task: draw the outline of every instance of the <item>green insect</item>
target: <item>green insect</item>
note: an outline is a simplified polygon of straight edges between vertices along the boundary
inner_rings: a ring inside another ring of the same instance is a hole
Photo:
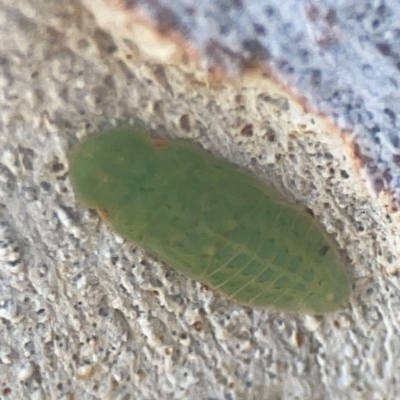
[[[72,153],[70,171],[77,196],[85,206],[96,209],[120,235],[134,242],[181,272],[202,282],[240,304],[258,307],[269,307],[279,310],[313,313],[330,312],[345,306],[350,292],[350,281],[338,252],[322,229],[310,215],[299,207],[283,202],[272,188],[228,162],[214,157],[194,144],[183,140],[168,141],[154,138],[141,130],[118,128],[85,141]]]

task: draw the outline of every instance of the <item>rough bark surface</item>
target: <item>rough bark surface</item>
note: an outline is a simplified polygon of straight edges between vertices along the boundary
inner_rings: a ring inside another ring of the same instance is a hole
[[[99,26],[91,13],[79,1],[36,0],[0,0],[0,397],[6,399],[327,399],[396,399],[400,391],[399,300],[399,231],[391,216],[370,196],[339,134],[333,134],[323,120],[307,113],[277,85],[255,73],[245,75],[237,83],[215,85],[201,68],[193,63],[169,65],[138,59],[135,44],[116,37]],[[240,307],[202,288],[200,283],[187,279],[112,233],[93,212],[77,205],[68,175],[68,151],[88,135],[118,123],[139,122],[167,136],[191,138],[214,153],[235,162],[276,185],[286,195],[310,208],[343,250],[355,283],[349,307],[327,316],[301,316]]]

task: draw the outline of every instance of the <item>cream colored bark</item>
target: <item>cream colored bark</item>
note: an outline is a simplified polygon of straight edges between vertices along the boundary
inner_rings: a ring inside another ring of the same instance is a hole
[[[352,148],[341,133],[327,118],[304,112],[302,104],[275,80],[263,76],[256,70],[249,70],[236,80],[218,82],[204,71],[204,61],[185,58],[194,51],[166,42],[152,52],[141,49],[140,31],[127,40],[127,30],[121,21],[121,30],[112,30],[100,0],[90,3],[97,19],[87,9],[88,1],[0,0],[0,218],[0,397],[15,399],[293,399],[397,399],[400,391],[399,298],[398,258],[400,253],[396,213],[386,214],[384,196],[374,200],[363,181]],[[348,260],[349,270],[355,281],[349,308],[328,316],[300,316],[243,308],[202,289],[201,284],[185,278],[116,236],[91,212],[77,205],[68,176],[68,151],[86,135],[125,121],[139,122],[167,136],[191,138],[214,153],[235,162],[276,185],[285,196],[310,208],[335,239]],[[145,32],[148,45],[164,40],[149,30]]]

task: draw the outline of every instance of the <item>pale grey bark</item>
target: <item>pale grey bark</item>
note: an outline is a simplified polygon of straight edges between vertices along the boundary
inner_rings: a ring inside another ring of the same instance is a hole
[[[232,84],[212,85],[195,63],[169,65],[137,59],[134,46],[112,31],[107,32],[80,2],[48,0],[0,0],[0,332],[0,397],[12,399],[308,399],[397,399],[400,390],[399,299],[398,261],[399,249],[396,214],[386,215],[382,203],[371,197],[356,168],[351,154],[336,130],[313,115],[304,115],[295,100],[278,87],[256,75]],[[203,290],[200,284],[186,278],[144,254],[142,250],[116,237],[94,214],[76,203],[68,175],[68,151],[89,133],[99,131],[119,122],[140,122],[170,137],[186,137],[275,183],[287,195],[311,208],[342,249],[355,283],[349,308],[328,316],[300,316],[243,308]],[[376,70],[387,68],[384,57],[374,58]],[[355,60],[347,60],[356,73],[363,74]],[[252,136],[242,129],[252,124]],[[374,119],[384,118],[378,109]],[[393,69],[393,79],[398,80],[398,71]],[[362,24],[354,23],[354,29],[362,29]]]

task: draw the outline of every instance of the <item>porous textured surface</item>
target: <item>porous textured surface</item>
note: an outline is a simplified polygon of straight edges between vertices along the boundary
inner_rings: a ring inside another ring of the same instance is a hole
[[[147,31],[140,22],[144,19],[161,33],[155,38],[160,45],[152,46],[149,33],[139,47],[142,54],[161,60],[176,61],[184,57],[200,59],[204,65],[212,69],[221,69],[230,74],[235,74],[248,64],[257,65],[263,70],[274,74],[281,83],[289,88],[291,93],[301,97],[301,101],[314,112],[326,114],[340,128],[360,170],[360,178],[365,180],[372,195],[381,195],[381,201],[396,211],[400,203],[400,162],[399,123],[397,117],[400,111],[399,81],[397,77],[400,70],[400,31],[399,24],[400,10],[397,0],[388,0],[381,2],[352,0],[346,1],[319,0],[310,2],[273,0],[268,2],[239,0],[230,2],[209,0],[200,2],[160,0],[147,1],[133,0],[83,0],[98,18],[100,23],[105,26],[116,36],[124,32],[123,39],[141,36]]]
[[[216,84],[192,59],[168,65],[148,61],[139,55],[135,42],[102,28],[90,12],[76,0],[0,0],[0,204],[0,396],[5,399],[291,399],[396,399],[400,390],[399,299],[399,232],[395,213],[387,214],[381,204],[371,197],[358,172],[351,146],[343,146],[343,138],[325,119],[304,112],[304,107],[273,81],[256,72],[244,74],[238,82]],[[71,148],[88,135],[121,122],[138,122],[168,137],[185,137],[273,182],[284,194],[310,208],[342,250],[355,284],[348,308],[327,316],[305,316],[245,308],[231,303],[147,255],[141,249],[123,241],[100,222],[95,213],[77,204],[68,175],[68,154]],[[361,35],[365,27],[357,18],[358,12],[349,8],[349,23]],[[373,58],[375,71],[385,71],[387,60],[381,56]],[[350,91],[367,87],[350,80],[346,87]],[[380,23],[381,32],[389,31],[390,21]],[[354,59],[353,74],[364,74]],[[385,120],[384,114],[375,114],[372,121]],[[388,89],[388,102],[394,106],[393,93]],[[392,79],[397,80],[395,67]]]

